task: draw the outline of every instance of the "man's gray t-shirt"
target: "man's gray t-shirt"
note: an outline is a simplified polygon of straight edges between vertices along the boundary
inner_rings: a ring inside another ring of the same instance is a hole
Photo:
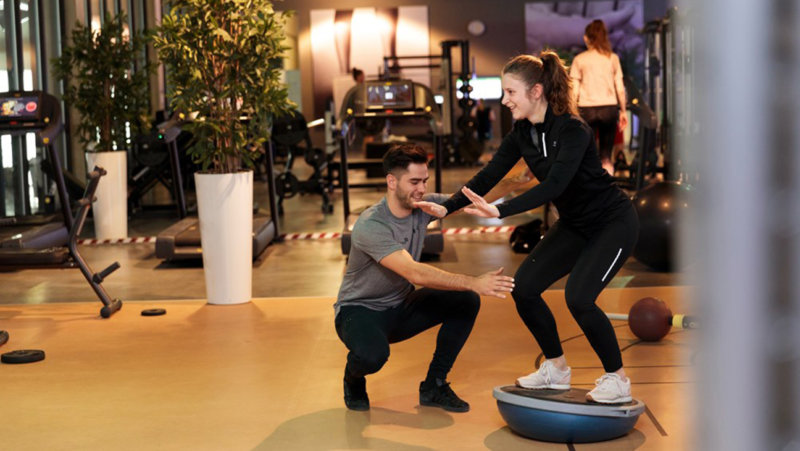
[[[379,263],[383,258],[401,249],[407,250],[414,260],[419,261],[423,247],[428,224],[436,218],[419,209],[414,209],[410,215],[404,218],[397,218],[392,214],[384,197],[380,202],[370,207],[361,214],[355,224],[351,236],[351,247],[345,274],[334,307],[337,315],[342,306],[359,305],[375,310],[385,310],[399,305],[415,287],[408,280]],[[443,202],[449,197],[441,194],[429,194],[424,196],[425,200],[438,203]]]

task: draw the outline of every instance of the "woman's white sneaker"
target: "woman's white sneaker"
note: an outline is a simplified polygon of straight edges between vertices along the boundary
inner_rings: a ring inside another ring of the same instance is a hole
[[[566,390],[570,389],[571,371],[569,367],[563,371],[556,368],[551,361],[545,360],[537,371],[526,376],[521,377],[516,380],[516,385],[523,388],[534,389],[549,389]]]
[[[610,404],[626,403],[632,401],[631,390],[631,383],[629,378],[623,378],[615,373],[607,373],[596,380],[596,387],[586,394],[586,399],[597,403]]]

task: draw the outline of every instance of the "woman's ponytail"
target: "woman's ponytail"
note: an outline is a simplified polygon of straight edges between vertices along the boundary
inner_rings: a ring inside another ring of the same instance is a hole
[[[541,80],[546,98],[554,113],[558,115],[567,114],[577,115],[577,111],[572,94],[572,82],[566,68],[557,54],[551,50],[544,50],[538,55],[542,62],[542,69]]]

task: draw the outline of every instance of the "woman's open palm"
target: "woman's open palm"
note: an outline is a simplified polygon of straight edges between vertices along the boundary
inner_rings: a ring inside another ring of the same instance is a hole
[[[482,217],[491,218],[495,218],[500,216],[499,211],[496,206],[488,203],[483,197],[478,195],[468,188],[463,186],[462,193],[472,202],[472,206],[464,208],[464,211],[470,214]]]

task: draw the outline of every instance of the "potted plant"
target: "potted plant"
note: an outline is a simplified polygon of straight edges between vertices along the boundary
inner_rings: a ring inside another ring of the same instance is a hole
[[[142,51],[147,42],[144,33],[129,35],[126,15],[122,13],[115,16],[106,15],[99,29],[93,31],[91,27],[77,22],[70,35],[70,42],[62,50],[61,56],[53,60],[56,77],[65,82],[63,100],[78,112],[80,118],[77,129],[78,139],[87,152],[87,164],[90,169],[96,165],[105,168],[108,173],[98,187],[93,213],[95,232],[98,239],[127,238],[127,149],[130,136],[148,122],[149,102],[148,79],[151,65],[144,63]],[[139,68],[134,70],[138,62]]]
[[[264,150],[263,144],[268,140],[272,114],[285,111],[290,105],[285,84],[281,82],[280,58],[285,49],[284,15],[276,12],[269,0],[173,0],[154,36],[154,45],[166,69],[170,102],[173,111],[184,112],[191,118],[183,127],[195,136],[188,153],[203,169],[195,175],[207,298],[212,305],[250,302],[252,291],[252,213],[253,173],[249,169]]]

